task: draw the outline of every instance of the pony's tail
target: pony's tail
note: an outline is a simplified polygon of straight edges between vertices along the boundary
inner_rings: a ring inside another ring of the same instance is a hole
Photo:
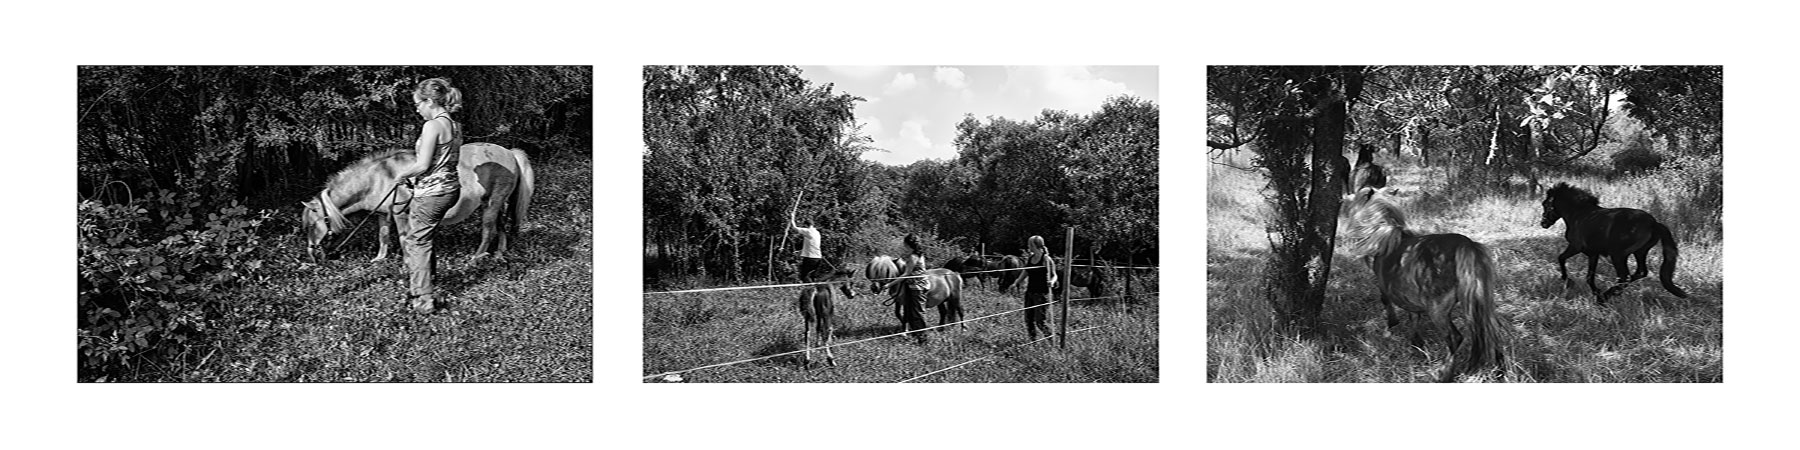
[[[1497,280],[1492,259],[1487,249],[1478,243],[1458,250],[1456,256],[1458,284],[1454,292],[1461,307],[1466,308],[1470,331],[1469,344],[1470,351],[1464,373],[1474,374],[1483,367],[1495,367],[1502,378],[1505,371],[1505,358],[1503,353],[1504,339],[1501,333],[1503,327],[1497,315],[1494,291]]]
[[[533,168],[526,152],[520,149],[512,149],[513,154],[518,164],[519,170],[518,182],[513,192],[513,198],[510,203],[513,209],[511,217],[512,224],[510,228],[516,236],[520,235],[527,218],[527,214],[533,194],[535,184]]]
[[[1664,288],[1678,298],[1687,298],[1688,294],[1674,282],[1673,277],[1678,257],[1678,250],[1671,231],[1664,225],[1660,223],[1655,223],[1653,229],[1656,238],[1662,242],[1663,252],[1662,262],[1659,272],[1659,278]]]

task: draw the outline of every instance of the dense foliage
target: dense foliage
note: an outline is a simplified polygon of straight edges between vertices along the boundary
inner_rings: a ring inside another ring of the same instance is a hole
[[[854,106],[861,98],[806,81],[797,67],[703,66],[644,68],[644,129],[646,277],[652,282],[665,275],[707,275],[732,280],[786,275],[789,252],[781,249],[789,208],[801,197],[801,216],[813,219],[825,235],[827,259],[846,259],[899,251],[900,237],[911,232],[925,237],[933,259],[977,250],[984,243],[991,252],[1016,252],[1030,234],[1057,238],[1065,227],[1078,226],[1078,246],[1116,258],[1154,258],[1157,239],[1157,189],[1158,109],[1155,104],[1131,97],[1111,98],[1091,116],[1048,110],[1030,121],[991,117],[984,121],[968,115],[957,127],[957,157],[952,160],[921,160],[905,166],[888,166],[860,159],[863,153],[878,150],[855,122]]]
[[[369,153],[412,146],[419,124],[409,93],[420,79],[446,76],[465,93],[465,108],[457,113],[469,142],[484,141],[531,148],[535,157],[588,153],[591,143],[591,67],[313,67],[291,66],[235,67],[91,66],[78,69],[78,325],[81,380],[158,379],[156,372],[198,357],[193,351],[233,319],[220,315],[248,282],[265,282],[278,269],[294,266],[292,209],[284,209],[315,192],[324,176]]]

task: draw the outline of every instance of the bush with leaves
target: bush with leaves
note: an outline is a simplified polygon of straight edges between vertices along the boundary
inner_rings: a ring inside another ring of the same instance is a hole
[[[259,227],[271,218],[273,211],[254,212],[234,201],[225,207],[205,208],[199,193],[163,191],[146,198],[113,205],[87,199],[78,204],[78,328],[79,378],[85,382],[124,379],[153,368],[148,363],[166,364],[180,361],[212,329],[208,316],[216,311],[219,291],[254,277],[272,261],[277,247],[257,233]]]

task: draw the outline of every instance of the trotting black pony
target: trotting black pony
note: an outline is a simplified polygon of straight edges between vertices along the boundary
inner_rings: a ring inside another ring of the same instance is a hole
[[[1407,229],[1404,215],[1398,207],[1383,199],[1375,198],[1374,188],[1363,188],[1354,196],[1352,220],[1349,231],[1352,252],[1369,258],[1386,311],[1388,327],[1396,326],[1400,322],[1393,309],[1396,304],[1415,315],[1412,337],[1414,345],[1423,346],[1418,316],[1428,316],[1444,333],[1450,361],[1440,373],[1440,381],[1454,381],[1459,374],[1477,374],[1485,368],[1494,368],[1500,377],[1504,377],[1503,326],[1496,312],[1495,292],[1498,282],[1494,261],[1486,247],[1460,234],[1419,234]]]
[[[1385,169],[1373,161],[1373,154],[1376,148],[1371,145],[1365,143],[1360,145],[1358,152],[1358,157],[1351,174],[1349,188],[1351,193],[1367,187],[1379,190],[1386,187],[1388,181]]]
[[[1688,298],[1687,293],[1672,280],[1679,254],[1671,230],[1645,211],[1628,208],[1601,208],[1597,197],[1585,190],[1560,182],[1548,190],[1543,205],[1542,227],[1549,228],[1560,218],[1565,224],[1565,238],[1569,244],[1557,259],[1561,279],[1568,280],[1566,260],[1577,254],[1585,254],[1589,260],[1587,282],[1601,305],[1630,282],[1647,277],[1646,254],[1660,242],[1663,254],[1659,277],[1663,287],[1678,298]],[[1602,293],[1595,283],[1598,256],[1609,256],[1618,275],[1617,284]],[[1636,273],[1628,273],[1627,254],[1635,257],[1637,264]]]

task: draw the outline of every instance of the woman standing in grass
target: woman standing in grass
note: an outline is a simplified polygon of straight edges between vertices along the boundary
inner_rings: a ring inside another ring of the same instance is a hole
[[[412,165],[404,168],[398,176],[404,179],[413,177],[411,201],[406,205],[407,226],[402,239],[409,276],[408,291],[411,311],[428,315],[438,309],[432,280],[435,266],[433,242],[439,223],[458,198],[460,186],[457,174],[458,156],[463,140],[461,126],[449,115],[462,107],[462,93],[445,78],[432,78],[420,82],[412,93],[415,110],[425,121],[415,145],[416,156]]]
[[[922,311],[925,291],[929,289],[929,280],[922,276],[926,271],[924,250],[916,235],[909,234],[904,237],[903,242],[909,252],[899,258],[900,274],[902,278],[891,282],[888,291],[895,292],[890,286],[897,283],[902,289],[897,290],[899,295],[896,301],[901,310],[901,319],[905,328],[909,330],[926,328]],[[915,336],[920,344],[928,342],[926,335],[921,333]]]
[[[1024,299],[1025,306],[1031,308],[1026,310],[1025,317],[1028,334],[1031,340],[1035,341],[1040,330],[1048,337],[1053,335],[1046,323],[1048,310],[1047,299],[1052,286],[1056,283],[1056,267],[1053,258],[1049,255],[1043,237],[1034,235],[1029,238],[1025,266],[1026,289]]]

